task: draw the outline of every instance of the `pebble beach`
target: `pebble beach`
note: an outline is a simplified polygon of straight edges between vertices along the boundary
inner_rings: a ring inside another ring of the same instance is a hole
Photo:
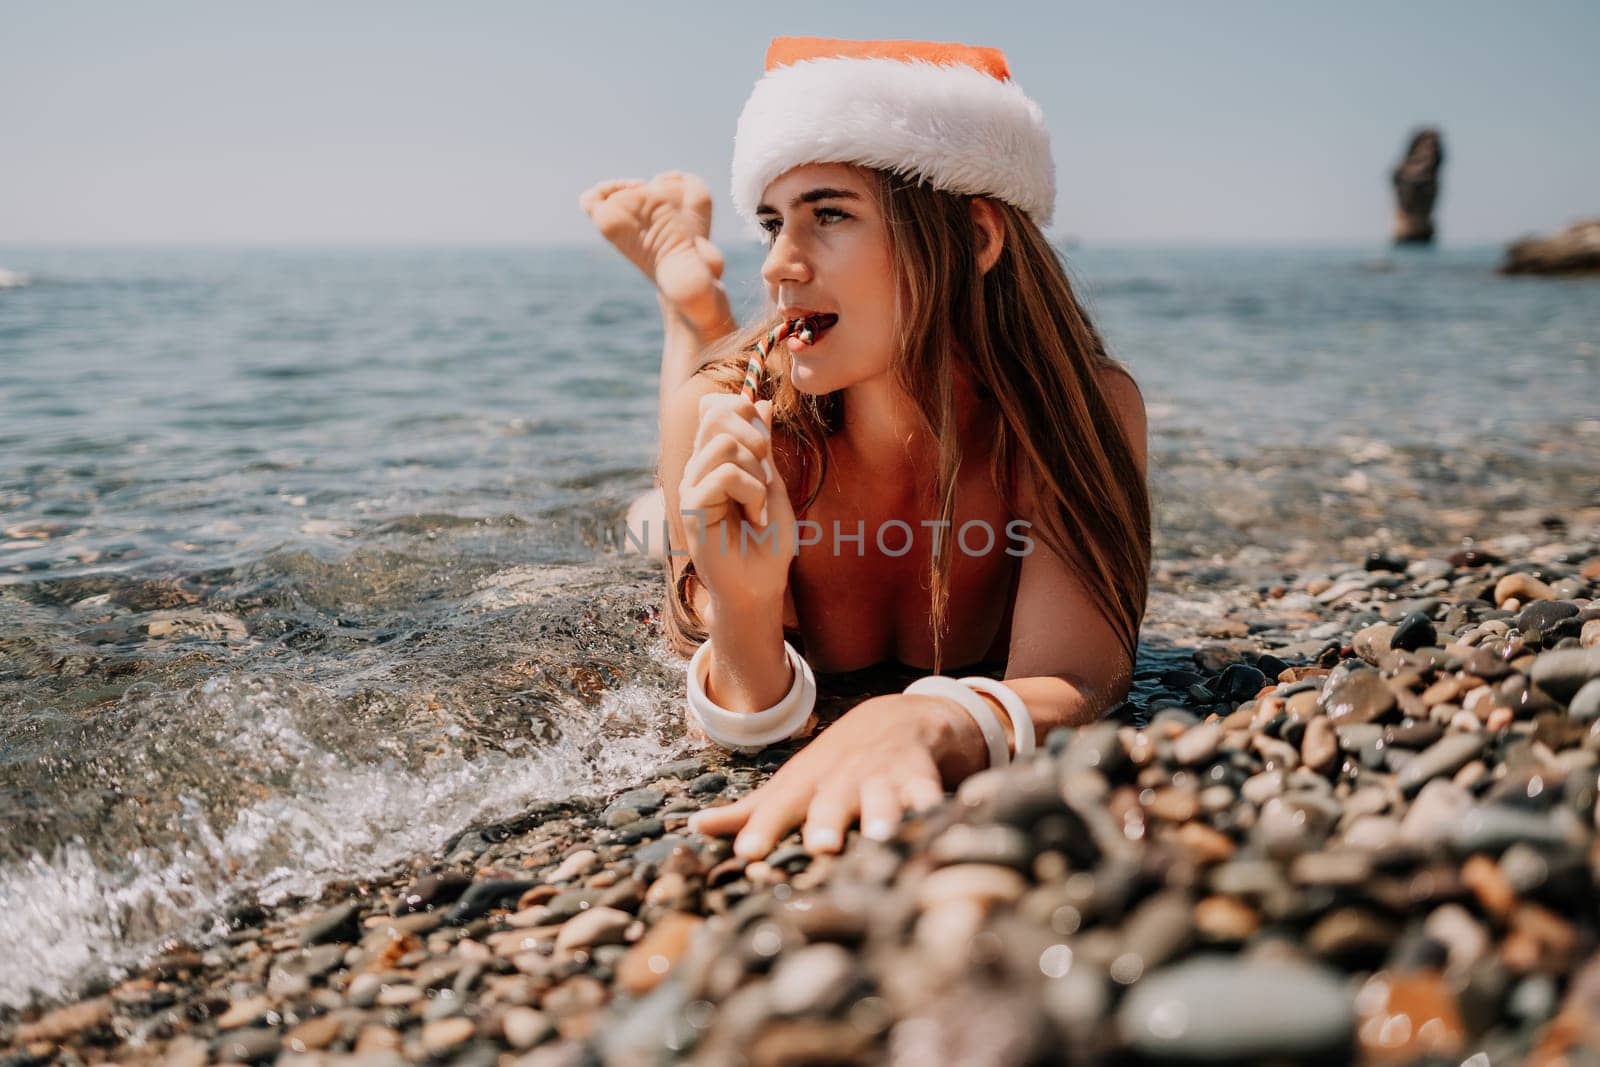
[[[755,864],[685,827],[689,814],[754,790],[795,748],[734,758],[683,734],[681,665],[661,648],[658,564],[617,553],[595,533],[650,482],[656,311],[626,266],[589,253],[10,252],[30,280],[0,300],[0,327],[17,347],[0,408],[0,932],[0,1064],[481,1064],[1590,1063],[1600,1042],[1597,786],[1600,775],[1600,450],[1592,286],[1497,279],[1489,251],[1374,260],[1364,251],[1083,251],[1074,257],[1098,319],[1145,389],[1150,419],[1156,560],[1132,693],[1102,724],[1053,734],[1034,759],[972,778],[885,844],[850,836],[842,855],[810,857],[793,836]],[[823,722],[916,676],[885,669],[823,680]]]
[[[8,1023],[3,1063],[554,1064],[895,1063],[1590,1063],[1600,1045],[1600,807],[1600,514],[1573,515],[1562,538],[1514,536],[1440,554],[1385,552],[1230,594],[1232,607],[1174,630],[1153,617],[1146,643],[1171,642],[1160,663],[1141,670],[1131,702],[1094,727],[1055,731],[1036,757],[970,777],[942,806],[911,816],[891,843],[851,837],[840,856],[809,856],[794,834],[762,862],[732,858],[728,841],[686,833],[687,813],[750,791],[791,751],[688,757],[614,795],[540,804],[507,821],[476,827],[381,878],[330,886],[315,902],[233,913],[227,934],[208,946],[179,943],[97,995]],[[1188,595],[1193,566],[1159,564],[1156,603]]]

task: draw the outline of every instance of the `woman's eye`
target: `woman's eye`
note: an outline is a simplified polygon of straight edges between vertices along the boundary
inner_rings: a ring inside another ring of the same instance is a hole
[[[847,213],[839,209],[824,207],[815,210],[814,216],[820,224],[827,225],[850,218]],[[758,221],[758,226],[766,235],[768,245],[773,243],[782,225],[781,219],[773,217]]]

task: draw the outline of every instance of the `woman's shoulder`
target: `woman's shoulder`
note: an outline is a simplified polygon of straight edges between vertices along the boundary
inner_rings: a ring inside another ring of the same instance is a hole
[[[1133,453],[1141,474],[1146,469],[1147,421],[1142,391],[1130,371],[1121,362],[1109,361],[1100,368],[1098,380],[1109,406]]]

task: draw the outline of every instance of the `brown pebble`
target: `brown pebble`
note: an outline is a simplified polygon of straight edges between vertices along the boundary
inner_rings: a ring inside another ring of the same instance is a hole
[[[235,1002],[217,1020],[217,1027],[222,1030],[234,1029],[250,1025],[258,1020],[272,1009],[273,1003],[267,996],[256,996]]]
[[[432,1056],[442,1056],[472,1038],[475,1033],[475,1025],[472,1020],[459,1017],[432,1020],[423,1025],[421,1039],[423,1049]]]
[[[1395,693],[1380,679],[1377,671],[1362,669],[1354,672],[1327,695],[1324,705],[1328,715],[1338,724],[1370,723],[1382,717],[1396,705]]]
[[[1198,822],[1189,822],[1178,828],[1176,838],[1180,846],[1198,861],[1206,863],[1224,862],[1232,857],[1237,849],[1234,841],[1225,834],[1204,823]]]
[[[1461,881],[1474,895],[1486,912],[1499,918],[1505,918],[1511,911],[1516,902],[1515,893],[1511,884],[1495,861],[1481,854],[1475,854],[1467,859],[1460,869]]]
[[[507,1042],[512,1048],[520,1051],[533,1047],[549,1037],[555,1031],[551,1021],[544,1013],[525,1006],[514,1006],[507,1010],[501,1020],[501,1030]]]
[[[634,921],[632,916],[618,909],[597,905],[572,917],[564,923],[556,941],[556,948],[560,951],[588,949],[601,945],[622,943],[626,929]]]
[[[1583,624],[1579,639],[1581,648],[1593,648],[1600,647],[1600,619],[1590,619]]]
[[[1336,731],[1330,719],[1318,715],[1307,723],[1301,746],[1302,759],[1307,767],[1319,773],[1325,773],[1336,765],[1340,752]]]
[[[1358,1029],[1358,1040],[1365,1055],[1364,1062],[1375,1064],[1398,1064],[1433,1058],[1456,1059],[1463,1049],[1465,1033],[1459,1008],[1453,995],[1436,972],[1422,971],[1403,975],[1381,972],[1371,978],[1356,1000],[1361,1016]]]
[[[707,875],[707,888],[716,888],[743,876],[746,864],[745,860],[736,856],[724,860],[713,866]]]
[[[972,901],[980,904],[997,903],[1013,903],[1021,897],[1026,888],[1026,882],[1016,871],[996,865],[971,863],[953,865],[936,870],[925,877],[918,889],[917,896],[919,904],[924,910],[930,910],[945,902],[956,901]]]
[[[342,1021],[331,1013],[304,1021],[287,1031],[284,1036],[285,1047],[294,1052],[304,1052],[321,1050],[331,1044],[342,1030]]]
[[[402,1043],[402,1036],[398,1031],[378,1024],[370,1024],[363,1027],[356,1039],[353,1050],[357,1054],[375,1053],[400,1050]]]
[[[98,1026],[110,1018],[113,1008],[111,998],[100,997],[52,1010],[35,1022],[20,1025],[11,1037],[16,1044],[29,1044],[37,1042],[57,1042],[81,1032]]]
[[[1289,696],[1285,702],[1288,713],[1292,716],[1302,720],[1311,721],[1320,717],[1318,703],[1320,695],[1319,691],[1313,690],[1305,690]]]
[[[1197,801],[1193,792],[1175,787],[1167,787],[1154,791],[1145,806],[1145,811],[1151,816],[1173,822],[1186,822],[1195,816],[1197,809]]]
[[[1515,599],[1524,604],[1533,600],[1549,600],[1555,598],[1549,585],[1531,575],[1520,572],[1513,572],[1500,579],[1495,586],[1493,596],[1497,605],[1504,606],[1508,600]]]
[[[519,897],[516,910],[521,911],[537,905],[546,903],[559,894],[560,890],[553,885],[545,884],[528,889]]]
[[[1306,936],[1306,945],[1319,955],[1337,957],[1385,950],[1394,943],[1399,931],[1389,922],[1369,912],[1348,906],[1326,915],[1313,926]]]
[[[1196,928],[1202,937],[1212,942],[1240,942],[1252,937],[1260,925],[1259,917],[1254,910],[1232,897],[1218,895],[1204,898],[1195,905],[1193,915]]]
[[[630,950],[617,966],[616,977],[618,988],[632,995],[641,996],[651,991],[673,968],[686,950],[695,932],[703,924],[703,920],[691,914],[674,911],[662,916]]]
[[[1551,910],[1534,903],[1521,903],[1516,909],[1512,919],[1512,931],[1522,933],[1533,939],[1539,947],[1539,967],[1555,973],[1566,973],[1573,963],[1573,954],[1578,942],[1578,934],[1572,924]]]

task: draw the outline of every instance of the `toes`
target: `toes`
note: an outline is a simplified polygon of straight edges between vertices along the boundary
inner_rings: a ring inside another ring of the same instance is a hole
[[[683,190],[682,173],[675,171],[665,171],[658,174],[650,180],[650,186],[675,204],[680,202]]]
[[[681,188],[684,208],[698,217],[702,224],[705,233],[709,233],[712,215],[712,199],[710,191],[705,182],[697,175],[687,173],[680,175]]]
[[[621,189],[636,187],[643,184],[636,179],[613,179],[598,183],[581,194],[579,200],[580,207],[590,215],[598,205]]]
[[[725,259],[719,248],[705,237],[697,236],[695,240],[696,251],[706,264],[715,278],[720,280],[723,275],[725,267]]]

